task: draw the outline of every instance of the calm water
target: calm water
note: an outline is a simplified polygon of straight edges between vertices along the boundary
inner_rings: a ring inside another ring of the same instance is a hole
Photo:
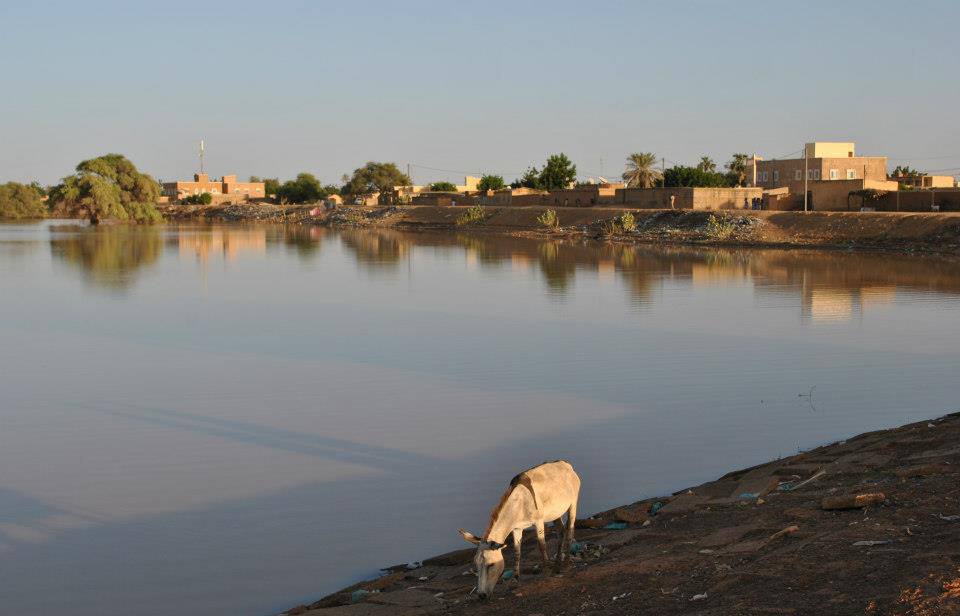
[[[959,408],[957,370],[960,365],[960,265],[955,261],[864,254],[628,247],[504,238],[273,227],[207,226],[89,229],[49,223],[0,228],[0,613],[122,615],[271,614],[376,572],[377,568],[465,546],[455,532],[460,525],[479,532],[508,479],[521,469],[558,456],[571,460],[585,480],[580,510],[585,513],[714,478],[722,473],[857,433],[934,416]]]

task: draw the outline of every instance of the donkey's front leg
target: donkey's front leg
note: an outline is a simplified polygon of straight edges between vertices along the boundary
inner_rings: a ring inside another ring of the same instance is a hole
[[[545,529],[543,520],[535,521],[535,527],[539,549],[541,554],[542,562],[542,572],[546,573],[548,569],[548,558],[545,534]]]
[[[521,550],[522,536],[523,528],[517,528],[512,531],[512,535],[515,559],[514,572],[514,577],[519,584],[521,577]]]

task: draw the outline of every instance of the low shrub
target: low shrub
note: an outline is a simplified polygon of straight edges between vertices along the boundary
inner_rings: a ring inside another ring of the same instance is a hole
[[[712,214],[707,224],[706,234],[711,239],[719,241],[724,241],[730,239],[734,234],[736,230],[736,225],[726,219],[719,218]]]
[[[472,206],[463,214],[457,218],[456,225],[461,226],[471,224],[479,224],[483,222],[486,216],[484,208],[482,205],[477,204]]]
[[[559,221],[555,210],[550,209],[543,212],[537,219],[540,224],[549,229],[555,229],[559,227]]]

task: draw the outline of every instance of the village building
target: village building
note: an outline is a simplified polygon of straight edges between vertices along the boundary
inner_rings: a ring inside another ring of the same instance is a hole
[[[810,182],[852,180],[885,182],[887,178],[887,156],[856,156],[855,143],[849,142],[814,142],[805,144],[805,155],[795,159],[783,159],[765,160],[756,156],[748,161],[747,184],[767,189],[788,188],[792,194],[803,194],[805,180],[808,187]]]
[[[163,195],[172,200],[181,200],[191,196],[207,193],[211,195],[213,203],[222,203],[246,201],[265,198],[265,184],[261,182],[237,182],[237,175],[225,175],[219,179],[211,180],[207,173],[196,173],[192,181],[180,181],[163,183]]]
[[[892,175],[888,178],[899,183],[897,184],[915,189],[952,188],[957,186],[957,180],[954,176],[940,175],[918,174],[916,175]]]

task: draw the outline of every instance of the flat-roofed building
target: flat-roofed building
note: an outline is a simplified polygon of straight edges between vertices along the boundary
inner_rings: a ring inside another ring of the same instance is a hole
[[[887,156],[857,156],[854,142],[814,142],[805,144],[806,161],[803,157],[792,159],[766,160],[755,157],[751,161],[755,167],[748,169],[747,177],[755,179],[753,185],[767,189],[786,187],[794,194],[802,194],[804,186],[804,169],[808,181],[858,180],[871,181],[887,181]]]
[[[207,173],[196,173],[192,181],[180,181],[163,183],[163,194],[171,199],[180,200],[190,196],[208,193],[212,196],[214,203],[245,201],[252,199],[263,199],[265,195],[265,184],[261,182],[237,182],[237,175],[226,175],[218,180],[211,180]]]

